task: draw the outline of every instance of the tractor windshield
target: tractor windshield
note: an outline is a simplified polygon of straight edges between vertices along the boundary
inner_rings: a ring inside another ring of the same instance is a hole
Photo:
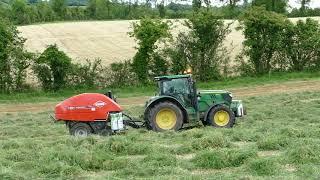
[[[159,84],[161,92],[159,93],[162,95],[180,94],[189,94],[190,92],[189,84],[188,82],[188,78],[181,78],[177,79],[172,79],[160,81],[160,84]]]

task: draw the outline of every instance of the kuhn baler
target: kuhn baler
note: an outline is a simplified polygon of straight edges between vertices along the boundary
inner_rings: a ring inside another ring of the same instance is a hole
[[[70,134],[77,136],[86,136],[92,133],[108,133],[108,134],[124,130],[125,128],[125,124],[135,127],[139,126],[128,116],[122,113],[123,109],[117,104],[112,96],[111,91],[106,94],[92,93],[86,93],[78,95],[71,97],[56,105],[55,110],[55,121],[65,121],[66,125],[69,129]]]

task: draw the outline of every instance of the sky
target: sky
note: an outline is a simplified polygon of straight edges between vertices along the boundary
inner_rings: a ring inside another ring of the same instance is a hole
[[[320,0],[311,0],[311,2],[309,6],[309,7],[314,8],[319,8],[320,6]],[[291,8],[295,8],[296,6],[296,8],[300,7],[300,4],[296,2],[299,0],[289,0],[289,5],[293,7]]]
[[[289,6],[292,8],[299,8],[300,6],[299,0],[289,0]],[[311,2],[309,6],[309,7],[314,8],[320,8],[320,0],[311,0]],[[180,2],[180,3],[185,4],[191,4],[192,2],[192,0],[183,0],[181,1]],[[216,3],[215,1],[214,5],[219,6],[221,6],[225,4],[223,3],[219,3],[218,0],[216,0]],[[242,3],[241,1],[240,4]],[[178,1],[180,0],[176,0]],[[250,3],[250,0],[249,1]]]

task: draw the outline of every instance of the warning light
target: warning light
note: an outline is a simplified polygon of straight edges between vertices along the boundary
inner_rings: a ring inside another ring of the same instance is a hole
[[[186,73],[189,74],[193,73],[192,72],[192,70],[191,69],[187,69]]]

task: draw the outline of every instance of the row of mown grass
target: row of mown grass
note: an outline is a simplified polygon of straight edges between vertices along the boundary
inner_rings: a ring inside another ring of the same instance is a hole
[[[209,178],[220,178],[224,179],[245,178],[253,179],[262,178],[291,179],[316,179],[320,177],[319,165],[320,159],[320,125],[319,121],[320,111],[320,97],[319,92],[304,92],[293,94],[284,94],[246,98],[245,102],[248,108],[248,117],[240,119],[232,129],[216,129],[209,127],[197,127],[179,132],[155,133],[144,129],[130,130],[123,134],[110,137],[100,136],[93,136],[86,138],[76,138],[68,135],[64,124],[52,124],[46,115],[50,112],[34,113],[12,113],[0,114],[0,179],[23,179],[46,178],[76,179],[81,178],[99,179],[112,178],[155,178],[159,179],[176,178],[196,179]]]
[[[33,91],[21,93],[7,94],[0,94],[0,104],[15,103],[40,102],[54,102],[61,101],[73,95],[81,93],[89,92],[93,92],[104,93],[110,90],[113,91],[116,96],[122,98],[142,96],[150,96],[154,95],[157,90],[156,85],[141,85],[130,87],[115,88],[109,87],[111,88],[103,90],[91,89],[67,89],[54,92]],[[203,83],[198,83],[197,85],[199,89],[225,89],[243,87],[251,87],[261,85],[269,84],[286,82],[290,81],[307,80],[319,80],[320,72],[301,72],[299,73],[275,73],[258,77],[243,77],[229,78],[222,81],[215,81]]]

